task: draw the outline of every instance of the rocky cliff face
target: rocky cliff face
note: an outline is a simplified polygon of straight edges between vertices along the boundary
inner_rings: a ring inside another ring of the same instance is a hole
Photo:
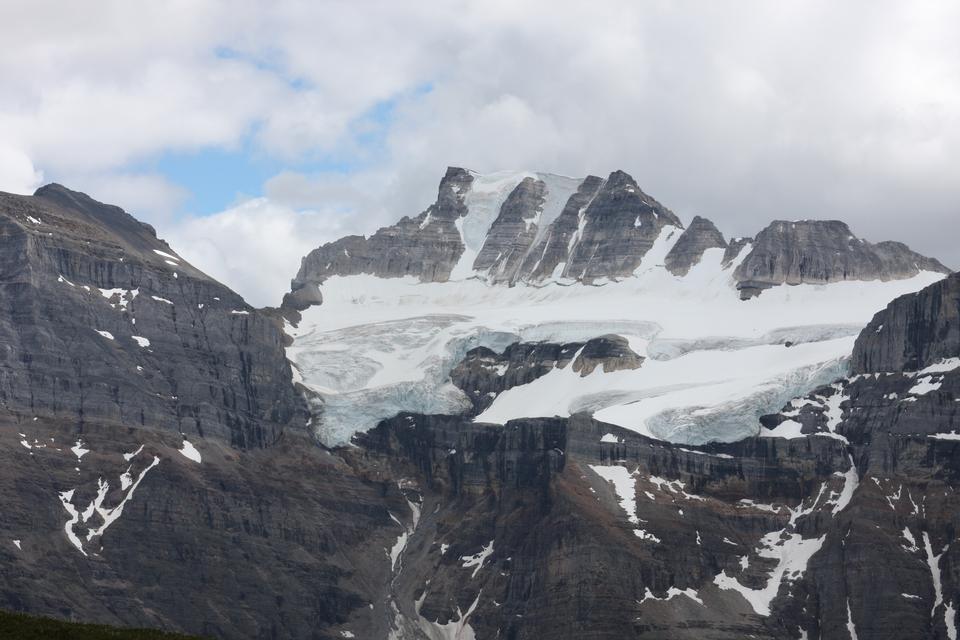
[[[751,251],[734,272],[742,297],[750,297],[767,288],[781,284],[822,284],[846,280],[887,280],[911,277],[922,270],[949,273],[948,269],[936,260],[919,255],[901,243],[885,242],[874,245],[855,237],[845,223],[838,221],[803,220],[794,222],[776,221],[760,232],[754,240]]]
[[[851,367],[854,373],[918,371],[943,359],[960,356],[960,275],[954,274],[915,295],[904,296],[895,300],[884,310],[878,313],[860,335],[854,349]]]
[[[0,356],[0,399],[17,420],[38,417],[75,424],[80,433],[89,425],[105,424],[154,427],[196,438],[215,437],[244,448],[265,446],[276,441],[286,426],[304,423],[302,398],[286,383],[292,374],[283,352],[282,335],[276,320],[248,306],[241,297],[185,262],[149,228],[119,209],[53,184],[28,197],[0,195],[0,333],[4,347]]]
[[[395,226],[382,228],[369,238],[349,236],[314,250],[303,259],[299,272],[293,282],[294,293],[311,283],[318,283],[333,275],[350,275],[366,273],[384,277],[414,276],[424,281],[445,281],[464,250],[455,222],[466,214],[464,197],[473,179],[470,173],[462,169],[450,168],[441,181],[436,202],[415,218],[404,217]]]
[[[689,227],[682,234],[666,256],[665,265],[668,271],[678,276],[684,276],[689,272],[690,268],[699,263],[705,251],[714,248],[727,250],[728,245],[723,236],[712,222],[699,216],[695,216]]]
[[[318,448],[307,430],[304,400],[292,383],[280,320],[248,306],[239,296],[191,266],[147,227],[120,210],[53,184],[28,197],[3,194],[0,199],[0,493],[4,514],[0,529],[0,608],[127,626],[152,626],[218,637],[329,637],[325,629],[370,603],[361,582],[385,575],[386,567],[368,551],[391,540],[390,503],[403,498],[389,487],[359,480],[340,459]]]
[[[567,201],[558,217],[545,231],[540,241],[528,254],[520,270],[531,282],[545,281],[559,271],[562,276],[564,266],[568,263],[571,248],[578,240],[582,217],[591,201],[595,198],[605,181],[597,176],[587,176],[577,190]]]
[[[641,190],[632,177],[621,171],[615,171],[609,178],[584,212],[585,225],[578,240],[570,251],[570,256],[564,271],[566,277],[588,282],[605,277],[623,277],[631,275],[665,226],[671,225],[679,228],[683,225],[675,215]]]
[[[473,269],[488,272],[493,281],[510,281],[516,274],[535,240],[538,229],[538,219],[544,205],[546,196],[546,186],[544,182],[526,177],[510,194],[502,207],[498,216],[489,229],[484,243],[473,264]]]
[[[819,599],[822,618],[819,623],[822,637],[832,637],[854,627],[861,638],[955,638],[960,588],[954,539],[957,526],[958,418],[957,403],[960,396],[960,346],[957,341],[956,276],[952,276],[919,292],[894,301],[858,336],[852,364],[853,376],[817,390],[764,420],[779,433],[794,433],[804,439],[823,436],[843,442],[855,464],[858,480],[847,507],[838,516],[844,524],[836,534],[828,534],[820,552],[812,557],[807,580]]]

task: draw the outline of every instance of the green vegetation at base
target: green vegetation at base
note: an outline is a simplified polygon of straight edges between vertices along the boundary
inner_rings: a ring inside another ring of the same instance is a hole
[[[22,614],[0,611],[0,640],[184,640],[197,639],[193,636],[188,636],[147,629],[131,629],[112,627],[102,625],[73,623],[47,618],[36,617]]]

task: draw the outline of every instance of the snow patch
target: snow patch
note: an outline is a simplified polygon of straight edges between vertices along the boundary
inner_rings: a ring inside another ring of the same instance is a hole
[[[792,419],[789,419],[782,422],[773,429],[761,429],[760,437],[775,438],[780,438],[791,439],[805,437],[805,434],[801,433],[802,424]]]
[[[483,547],[481,551],[476,554],[469,556],[461,556],[460,560],[463,562],[462,567],[465,568],[475,567],[470,578],[474,578],[478,572],[482,569],[485,561],[494,552],[494,540],[491,540],[488,544]]]
[[[178,262],[180,261],[180,258],[174,255],[172,255],[163,251],[154,249],[153,252],[160,256],[164,258]]]
[[[639,520],[636,515],[635,488],[635,476],[624,467],[617,465],[606,466],[596,465],[589,465],[591,470],[606,481],[612,484],[620,506],[626,514],[629,522],[634,525],[639,525]]]
[[[132,289],[128,290],[119,288],[107,289],[100,288],[99,291],[112,307],[125,311],[131,301],[135,299],[139,294],[139,289]],[[118,302],[111,302],[115,297]]]
[[[744,586],[735,577],[727,575],[725,569],[714,578],[714,584],[722,589],[737,591],[744,597],[758,615],[769,616],[771,612],[771,604],[785,582],[790,582],[798,579],[803,575],[811,557],[820,550],[826,537],[805,539],[794,530],[799,519],[810,514],[816,509],[825,490],[825,485],[821,485],[820,491],[813,499],[809,507],[804,507],[804,501],[794,509],[790,509],[790,521],[784,529],[769,533],[762,537],[757,552],[760,557],[777,560],[777,564],[770,573],[765,586],[759,590]]]
[[[179,451],[183,456],[197,463],[201,463],[201,454],[193,444],[186,439],[185,438]]]
[[[85,454],[89,453],[89,449],[84,448],[82,440],[78,439],[73,447],[71,447],[71,450],[77,458],[78,462],[80,461]]]
[[[679,596],[685,596],[701,605],[705,605],[698,594],[698,591],[691,588],[684,589],[682,590],[676,587],[671,587],[667,590],[667,594],[663,597],[658,597],[654,595],[647,586],[643,599],[640,602],[641,605],[649,600],[660,601],[668,601]]]
[[[932,434],[927,437],[940,440],[960,440],[960,435],[954,430],[947,433],[942,433]]]
[[[87,543],[94,538],[102,536],[108,527],[120,518],[126,505],[132,498],[136,489],[150,470],[159,464],[160,458],[155,455],[153,461],[133,481],[121,479],[121,490],[125,493],[119,504],[112,508],[103,507],[103,503],[109,490],[109,482],[99,478],[97,495],[81,513],[72,503],[75,489],[58,493],[62,505],[70,517],[65,526],[65,532],[68,539],[84,556],[88,555],[80,538],[75,531],[75,525],[82,523],[88,523],[94,515],[98,515],[102,524],[98,527],[87,527],[86,539]]]

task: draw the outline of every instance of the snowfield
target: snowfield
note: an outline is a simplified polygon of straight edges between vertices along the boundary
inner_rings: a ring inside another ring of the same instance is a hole
[[[515,341],[578,342],[610,333],[626,337],[632,349],[647,359],[639,369],[605,373],[601,367],[583,379],[568,366],[501,394],[476,420],[501,424],[518,417],[567,416],[584,410],[599,419],[663,440],[688,444],[736,440],[759,433],[758,416],[778,410],[793,398],[844,375],[855,337],[876,312],[897,296],[916,291],[944,277],[927,271],[911,279],[776,287],[749,301],[740,301],[731,278],[735,263],[721,268],[722,250],[710,248],[685,277],[675,277],[663,268],[663,258],[679,235],[678,229],[667,227],[632,277],[591,286],[559,278],[542,284],[490,285],[478,274],[459,265],[449,283],[421,283],[412,277],[384,279],[366,275],[330,278],[321,286],[324,303],[306,310],[298,327],[287,327],[294,340],[287,353],[301,382],[316,394],[314,427],[327,445],[347,443],[352,435],[402,411],[425,413],[459,413],[471,407],[465,395],[450,383],[449,372],[468,350],[482,345],[500,351]],[[513,175],[489,186],[489,206],[493,208],[517,176]],[[482,228],[466,229],[471,216],[463,219],[468,252],[473,250]]]

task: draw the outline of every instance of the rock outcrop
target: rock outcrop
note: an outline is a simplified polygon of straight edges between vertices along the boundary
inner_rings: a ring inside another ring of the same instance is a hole
[[[943,359],[960,357],[960,275],[954,274],[916,294],[903,296],[891,302],[885,310],[879,312],[859,336],[852,357],[851,368],[854,373],[870,373],[915,371],[923,369]]]
[[[318,447],[309,431],[303,398],[292,382],[281,321],[246,304],[240,296],[191,266],[146,226],[121,210],[52,184],[30,197],[0,194],[0,496],[5,516],[0,524],[0,608],[120,626],[154,627],[222,638],[330,637],[326,632],[372,601],[364,582],[385,579],[390,567],[369,549],[392,545],[396,526],[388,513],[405,505],[401,492],[390,486],[361,479],[339,458]]]
[[[632,177],[621,171],[615,171],[609,177],[583,213],[584,222],[580,234],[572,247],[563,273],[565,277],[589,283],[597,279],[631,276],[666,225],[682,228],[682,224],[672,212],[642,191]]]
[[[631,349],[627,340],[621,336],[615,335],[604,335],[587,341],[573,362],[573,370],[578,372],[582,377],[588,376],[599,367],[605,372],[612,372],[620,370],[630,370],[639,368],[642,364],[644,358],[636,353]]]
[[[724,269],[730,266],[753,242],[752,238],[745,237],[731,239],[725,251],[721,264]]]
[[[583,347],[583,343],[558,344],[542,342],[538,343],[512,343],[500,354],[486,347],[479,347],[468,351],[463,359],[451,371],[450,378],[454,385],[464,391],[474,407],[474,413],[478,414],[488,407],[499,394],[508,389],[529,383],[557,368],[561,369],[569,365]]]
[[[56,185],[47,185],[32,196],[0,195],[0,335],[4,347],[0,360],[0,402],[19,419],[42,417],[76,424],[80,433],[89,425],[106,424],[149,426],[194,437],[216,437],[240,447],[263,447],[276,441],[286,427],[305,422],[303,399],[290,385],[291,371],[283,349],[283,334],[276,320],[248,306],[241,297],[184,261],[148,227],[119,209]]]
[[[680,236],[667,255],[664,263],[667,270],[678,276],[685,276],[692,267],[700,262],[704,252],[708,249],[717,248],[726,250],[729,246],[720,232],[711,221],[699,216],[695,216],[691,223]]]
[[[305,257],[283,306],[300,311],[317,298],[312,288],[334,275],[370,274],[382,277],[414,276],[425,282],[446,282],[462,257],[469,262],[465,270],[495,283],[537,282],[556,276],[585,282],[631,275],[665,226],[683,227],[675,215],[641,190],[629,175],[617,170],[606,180],[591,176],[579,181],[576,191],[561,203],[559,213],[551,221],[542,218],[546,201],[552,196],[544,179],[525,177],[510,192],[485,231],[483,243],[475,257],[466,253],[461,220],[471,213],[467,204],[475,175],[461,168],[449,168],[440,185],[437,202],[416,218],[403,218],[394,226],[382,228],[369,238],[349,236],[316,249]]]
[[[540,241],[528,254],[520,270],[531,282],[543,281],[555,275],[562,275],[564,266],[568,263],[571,248],[577,240],[581,222],[587,207],[604,184],[604,180],[596,176],[589,176],[582,181],[575,193],[568,199],[561,212],[554,222],[545,229]]]
[[[845,223],[839,221],[804,220],[795,222],[775,221],[756,236],[750,252],[736,269],[734,274],[742,298],[753,297],[765,289],[782,284],[823,284],[847,280],[887,280],[908,278],[918,274],[921,270],[949,273],[949,269],[934,259],[917,254],[901,243],[887,242],[872,244],[856,237]]]
[[[464,197],[473,179],[471,174],[464,169],[450,168],[441,181],[436,202],[415,218],[404,217],[394,226],[381,228],[368,239],[361,236],[349,236],[320,247],[303,258],[300,269],[292,284],[293,294],[310,283],[321,283],[327,278],[334,275],[370,274],[382,277],[414,276],[423,281],[434,282],[446,281],[465,248],[455,222],[466,214]]]
[[[510,194],[502,207],[498,216],[489,229],[484,243],[473,264],[474,270],[488,273],[489,278],[495,282],[513,280],[537,235],[539,218],[546,198],[546,186],[544,182],[526,177]]]
[[[487,408],[500,393],[514,387],[527,384],[555,369],[563,369],[569,365],[582,377],[589,375],[599,367],[606,372],[639,368],[645,359],[631,350],[626,339],[616,335],[606,335],[586,341],[560,344],[545,342],[521,342],[510,344],[501,354],[485,347],[478,347],[467,352],[465,356],[451,371],[450,378],[454,385],[463,391],[473,404],[474,414],[478,414]]]

